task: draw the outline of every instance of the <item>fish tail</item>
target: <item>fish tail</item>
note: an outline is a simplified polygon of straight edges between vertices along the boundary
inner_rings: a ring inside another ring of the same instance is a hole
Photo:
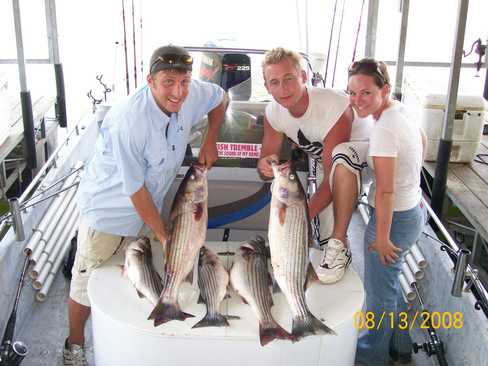
[[[285,339],[295,341],[295,337],[280,326],[276,323],[269,323],[264,325],[260,323],[259,328],[260,342],[261,346],[264,346],[270,342],[276,339]]]
[[[154,319],[154,327],[158,326],[172,320],[179,320],[183,321],[187,318],[195,316],[184,312],[183,313],[177,303],[163,303],[160,299],[147,319]]]
[[[314,334],[336,334],[332,329],[327,326],[312,314],[308,313],[305,317],[294,317],[292,325],[292,335],[298,340],[306,336]]]
[[[209,327],[218,327],[229,326],[229,324],[227,320],[223,315],[219,313],[211,314],[208,311],[204,318],[195,324],[192,328]]]

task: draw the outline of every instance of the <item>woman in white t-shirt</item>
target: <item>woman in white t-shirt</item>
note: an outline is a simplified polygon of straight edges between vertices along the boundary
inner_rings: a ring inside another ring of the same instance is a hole
[[[398,278],[403,255],[419,237],[424,221],[424,211],[421,206],[420,176],[425,145],[425,136],[416,122],[407,115],[404,105],[390,97],[390,83],[386,65],[373,59],[364,59],[353,63],[349,69],[348,89],[351,105],[360,117],[372,115],[375,121],[370,137],[368,157],[368,164],[374,171],[374,178],[368,197],[371,206],[370,219],[365,232],[365,264],[366,314],[370,319],[373,313],[375,321],[385,318],[384,326],[370,331],[358,340],[356,360],[365,365],[387,365],[391,358],[396,361],[407,362],[411,360],[411,346],[412,342],[407,329],[402,331],[401,321],[407,319],[406,306],[402,296]]]

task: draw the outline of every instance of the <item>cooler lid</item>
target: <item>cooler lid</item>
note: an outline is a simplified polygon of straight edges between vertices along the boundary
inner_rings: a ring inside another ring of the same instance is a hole
[[[404,93],[410,92],[416,95],[423,107],[428,108],[444,109],[447,99],[450,68],[414,68],[406,68],[404,76]],[[484,78],[475,76],[475,69],[461,69],[457,101],[457,109],[476,110],[488,110],[488,103],[483,97]]]

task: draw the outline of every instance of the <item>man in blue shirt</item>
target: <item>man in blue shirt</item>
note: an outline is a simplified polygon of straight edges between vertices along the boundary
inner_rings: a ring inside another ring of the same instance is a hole
[[[192,127],[208,114],[208,129],[197,160],[209,167],[218,159],[216,141],[227,104],[227,97],[223,89],[216,85],[191,79],[193,59],[183,47],[168,45],[155,50],[150,61],[150,72],[145,86],[112,107],[104,119],[96,145],[94,157],[88,164],[79,188],[78,201],[81,216],[78,237],[78,248],[75,260],[68,304],[69,312],[70,333],[63,352],[65,365],[87,365],[84,354],[84,327],[90,313],[90,305],[87,294],[87,283],[92,270],[110,258],[122,244],[124,237],[136,236],[145,223],[163,246],[167,243],[168,233],[160,214],[164,198],[182,164]]]

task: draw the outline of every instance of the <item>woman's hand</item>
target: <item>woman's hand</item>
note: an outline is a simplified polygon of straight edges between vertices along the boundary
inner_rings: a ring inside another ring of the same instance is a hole
[[[395,263],[399,256],[397,253],[401,252],[402,250],[394,245],[388,238],[387,240],[375,240],[368,248],[369,251],[377,251],[380,259],[383,265],[387,265]]]

